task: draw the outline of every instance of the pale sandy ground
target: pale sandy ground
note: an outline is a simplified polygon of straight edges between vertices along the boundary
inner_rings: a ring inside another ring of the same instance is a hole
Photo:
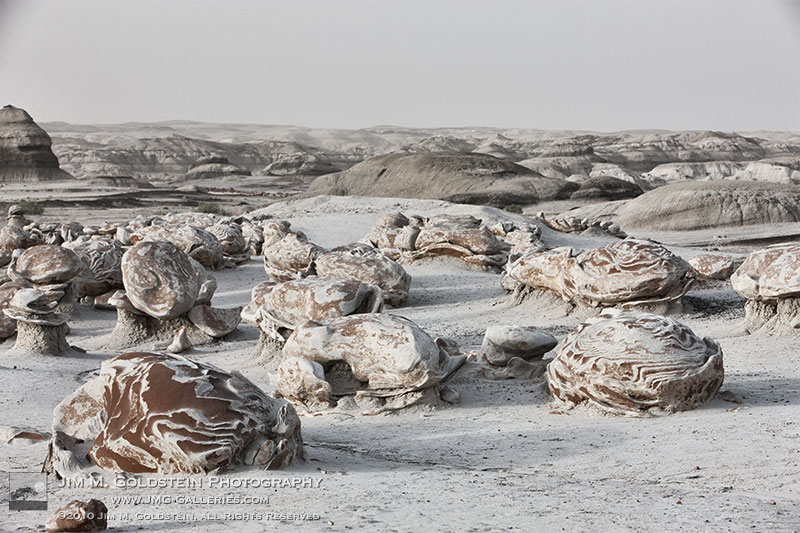
[[[52,478],[49,497],[51,510],[74,498],[104,500],[113,514],[108,526],[115,531],[253,531],[274,530],[315,531],[800,531],[800,338],[745,335],[738,326],[744,316],[743,301],[724,283],[690,292],[691,309],[677,318],[721,343],[725,359],[727,400],[717,399],[701,409],[663,417],[643,419],[606,416],[586,408],[564,413],[551,404],[541,381],[522,380],[494,381],[457,374],[451,383],[463,395],[460,405],[433,410],[416,409],[375,417],[332,415],[302,418],[309,462],[278,473],[243,468],[223,475],[228,479],[311,477],[322,482],[318,488],[89,489],[59,488]],[[388,311],[412,318],[433,335],[454,337],[466,351],[477,348],[486,327],[493,324],[523,324],[544,327],[560,338],[581,322],[580,316],[566,316],[558,306],[535,300],[514,307],[500,287],[498,274],[477,271],[450,260],[407,265],[413,279],[408,308]],[[71,342],[90,351],[74,357],[32,359],[9,353],[12,343],[0,344],[0,425],[27,425],[47,431],[54,406],[112,354],[102,349],[104,337],[114,325],[114,313],[82,308],[72,320]],[[426,200],[309,199],[296,204],[275,204],[266,211],[287,219],[323,247],[344,244],[363,236],[383,211],[398,210],[408,213],[465,212],[486,218],[515,216],[489,209]],[[197,348],[188,356],[240,372],[269,390],[267,370],[252,356],[258,333],[245,323],[225,343]],[[219,285],[215,306],[245,305],[251,287],[266,277],[258,257],[240,268],[216,273]],[[119,496],[207,497],[225,495],[269,496],[269,504],[246,505],[114,502]],[[2,446],[1,471],[38,471],[47,450],[45,444]],[[46,513],[0,511],[0,531],[40,531]],[[319,515],[319,520],[235,519],[223,513],[303,513]],[[547,243],[586,246],[603,242],[544,231]],[[1,479],[0,505],[5,509],[7,479]],[[222,520],[200,520],[201,513],[218,513]],[[195,517],[170,517],[170,513],[195,513]],[[689,256],[693,250],[676,249]]]

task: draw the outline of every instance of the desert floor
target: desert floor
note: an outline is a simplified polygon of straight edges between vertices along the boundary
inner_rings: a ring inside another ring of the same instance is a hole
[[[675,316],[698,334],[716,339],[723,347],[726,377],[721,396],[695,411],[648,418],[613,417],[585,407],[566,411],[551,403],[541,380],[489,380],[464,367],[448,383],[462,394],[460,405],[413,409],[377,416],[334,414],[302,417],[308,462],[280,472],[243,468],[218,474],[225,484],[272,478],[304,482],[319,486],[241,488],[209,486],[211,475],[201,480],[203,488],[63,488],[51,476],[49,491],[50,511],[73,499],[99,498],[109,506],[111,531],[218,531],[228,527],[243,532],[268,530],[325,531],[800,531],[800,338],[745,334],[741,327],[745,302],[725,283],[700,285],[689,293],[685,313]],[[495,324],[536,325],[560,338],[580,323],[586,312],[566,314],[563,306],[533,299],[515,306],[499,285],[499,274],[480,271],[453,260],[431,260],[405,265],[413,279],[408,307],[387,311],[413,319],[434,336],[453,337],[467,353],[478,348],[486,327]],[[115,321],[115,313],[82,306],[71,322],[70,342],[89,351],[62,358],[31,358],[13,352],[13,340],[0,345],[0,426],[28,426],[49,432],[53,408],[113,354],[103,348]],[[441,212],[470,213],[485,219],[517,217],[497,210],[432,201],[325,198],[275,204],[265,211],[289,220],[319,245],[330,247],[360,239],[383,212],[393,211],[429,215]],[[240,372],[270,391],[267,363],[253,357],[258,331],[245,323],[222,343],[194,348],[187,356]],[[236,269],[215,272],[219,285],[215,306],[246,305],[251,288],[266,277],[259,257]],[[47,450],[45,443],[2,446],[0,471],[39,471]],[[12,512],[0,509],[0,531],[42,531],[46,512]],[[544,231],[545,243],[585,246],[606,242]],[[205,499],[226,496],[265,497],[258,503],[216,503]],[[0,479],[0,505],[5,506],[7,479]],[[679,254],[692,255],[693,249],[674,248]]]

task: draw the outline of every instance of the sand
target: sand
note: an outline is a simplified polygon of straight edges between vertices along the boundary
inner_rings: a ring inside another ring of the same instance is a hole
[[[431,409],[418,408],[372,417],[333,414],[302,417],[308,463],[273,473],[245,467],[220,474],[223,484],[266,479],[299,480],[318,487],[250,488],[208,486],[213,477],[193,478],[204,482],[203,488],[69,488],[50,478],[49,497],[51,511],[73,499],[99,498],[110,508],[109,527],[115,531],[272,531],[424,531],[800,531],[800,338],[743,334],[744,302],[725,282],[712,282],[689,291],[687,311],[676,317],[700,335],[715,338],[723,349],[726,375],[721,396],[697,410],[653,418],[614,417],[586,407],[564,412],[552,405],[540,380],[492,381],[462,370],[448,383],[462,394],[460,405]],[[580,312],[565,316],[562,307],[538,298],[514,306],[499,284],[499,276],[450,259],[425,261],[405,266],[413,278],[408,307],[387,311],[413,319],[432,335],[454,338],[466,352],[479,348],[486,327],[497,324],[534,325],[560,338],[581,322]],[[12,340],[0,345],[0,425],[50,430],[53,407],[97,369],[102,360],[115,354],[104,349],[116,315],[82,306],[71,320],[70,342],[89,351],[65,357],[26,357],[12,352]],[[362,238],[382,213],[398,209],[407,214],[468,213],[485,219],[518,217],[490,208],[449,205],[439,201],[351,198],[320,198],[271,205],[264,211],[289,220],[319,245],[330,247]],[[243,373],[266,390],[272,390],[266,368],[254,355],[258,332],[244,322],[225,342],[197,347],[185,356]],[[266,277],[259,257],[236,269],[219,271],[215,307],[246,305],[251,288]],[[0,469],[4,471],[40,471],[47,444],[1,445]],[[40,531],[47,513],[1,511],[0,531]],[[260,503],[135,502],[127,497],[211,498],[229,495],[259,497]],[[544,230],[544,242],[585,247],[609,242]],[[698,250],[672,246],[672,250],[687,257]],[[0,494],[7,499],[6,477],[0,477]],[[228,516],[224,513],[242,513],[256,516]]]

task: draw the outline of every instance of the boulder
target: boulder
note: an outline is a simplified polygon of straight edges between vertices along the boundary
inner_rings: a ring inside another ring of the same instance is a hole
[[[613,414],[646,415],[652,409],[670,412],[692,409],[711,400],[720,389],[724,378],[722,349],[710,338],[700,338],[687,327],[669,318],[652,314],[607,310],[601,316],[590,319],[569,334],[556,347],[554,358],[547,367],[548,391],[559,401],[568,406],[586,403]]]
[[[135,309],[146,315],[162,320],[171,319],[189,311],[195,305],[200,289],[200,281],[196,270],[190,262],[188,257],[172,243],[167,241],[144,241],[138,243],[125,252],[121,262],[122,276],[127,298]]]
[[[196,362],[178,356],[150,353],[126,353],[103,362],[99,373],[59,404],[54,411],[53,434],[44,470],[62,477],[71,477],[95,466],[106,470],[136,474],[206,474],[235,464],[260,465],[272,469],[288,466],[304,458],[299,417],[287,401],[273,399],[240,374],[226,372],[209,364]]]
[[[504,366],[513,358],[518,357],[525,360],[540,359],[547,352],[557,345],[557,341],[551,334],[538,328],[530,326],[492,326],[486,329],[481,348],[481,354],[490,364]]]
[[[500,282],[509,290],[531,289],[548,291],[569,302],[593,306],[623,306],[666,303],[678,300],[686,293],[694,281],[693,274],[688,263],[662,246],[652,242],[630,239],[626,239],[600,248],[593,248],[577,254],[570,248],[559,248],[545,252],[525,254],[508,265],[506,274]]]
[[[393,398],[435,387],[450,376],[465,360],[464,356],[453,356],[445,349],[446,344],[439,339],[435,340],[417,325],[405,318],[382,314],[360,314],[328,320],[325,324],[309,321],[297,327],[283,347],[283,360],[275,387],[283,395],[301,402],[308,400],[308,396],[298,381],[291,379],[308,375],[296,373],[297,368],[311,370],[316,379],[304,379],[318,389],[318,380],[326,380],[325,373],[339,363],[344,364],[350,375],[349,390],[332,389],[332,395],[322,400],[330,401],[337,396],[355,393],[361,397]],[[299,367],[295,358],[304,359],[316,364]],[[287,372],[287,367],[293,368],[296,372]]]
[[[407,301],[412,279],[402,266],[380,251],[367,245],[361,244],[355,244],[333,249],[329,252],[319,255],[315,260],[314,264],[317,275],[322,278],[340,278],[358,280],[366,285],[380,288],[383,295],[383,300],[386,304],[396,307],[404,305]]]
[[[95,532],[107,529],[108,509],[104,503],[96,499],[91,499],[87,501],[73,500],[55,511],[48,517],[45,526],[46,533],[71,532]]]
[[[743,263],[731,276],[731,285],[736,292],[747,299],[745,326],[748,331],[752,332],[760,330],[777,333],[800,333],[800,244],[792,243],[783,243],[769,246],[752,252]]]

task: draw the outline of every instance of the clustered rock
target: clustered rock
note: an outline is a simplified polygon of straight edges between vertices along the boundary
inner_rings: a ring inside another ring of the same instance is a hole
[[[381,289],[385,303],[397,307],[406,303],[411,282],[411,277],[402,266],[381,251],[363,244],[356,243],[327,250],[313,243],[301,232],[283,233],[289,229],[287,224],[276,229],[270,241],[265,241],[263,251],[265,271],[273,281],[286,281],[303,279],[311,277],[353,279]]]
[[[481,220],[471,216],[439,215],[427,219],[419,216],[407,217],[401,213],[391,213],[380,218],[364,240],[394,259],[401,259],[411,262],[422,258],[443,256],[456,257],[467,263],[489,268],[499,269],[507,261],[510,245],[500,238],[488,227],[482,224]]]
[[[610,220],[603,220],[596,218],[580,218],[566,214],[563,214],[548,218],[542,211],[536,214],[535,218],[554,230],[565,233],[593,234],[598,235],[606,234],[617,238],[624,239],[628,236],[619,225]]]

